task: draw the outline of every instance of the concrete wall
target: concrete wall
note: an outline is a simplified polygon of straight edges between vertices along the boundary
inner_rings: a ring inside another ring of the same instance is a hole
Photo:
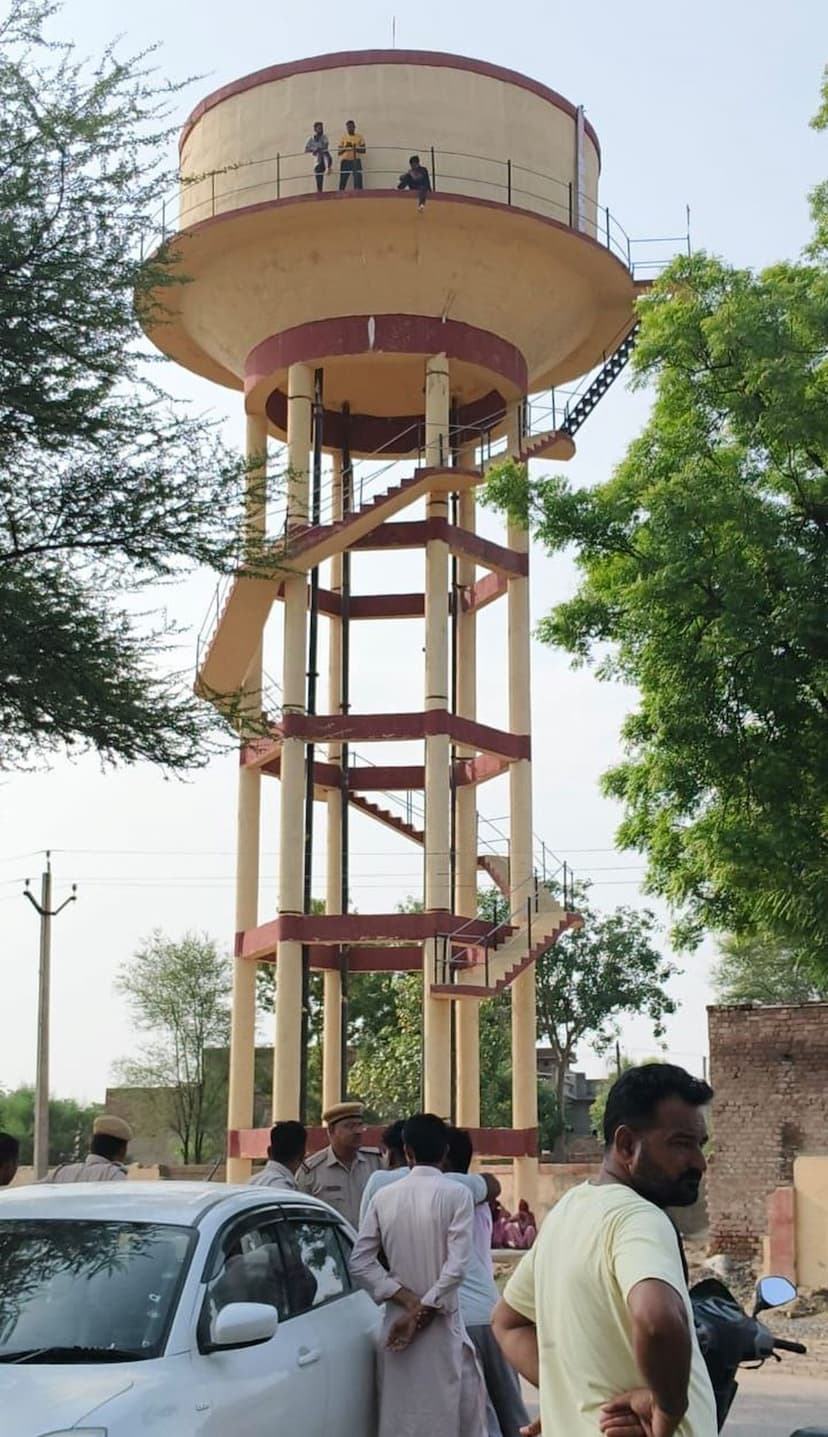
[[[828,1154],[828,1002],[801,1005],[717,1007],[708,1010],[712,1084],[715,1092],[712,1115],[714,1148],[708,1183],[712,1249],[741,1259],[757,1256],[767,1227],[767,1199],[775,1189],[792,1185],[795,1160],[802,1154],[816,1157]],[[811,1223],[811,1197],[805,1200],[806,1223]]]
[[[572,114],[531,89],[465,68],[461,59],[452,67],[429,65],[425,54],[421,63],[383,62],[296,71],[229,94],[206,111],[187,133],[181,150],[182,220],[188,224],[227,210],[310,192],[314,187],[311,158],[302,152],[315,120],[322,119],[334,153],[347,119],[353,118],[367,142],[364,171],[366,189],[393,188],[414,152],[431,168],[434,149],[434,179],[439,190],[507,203],[509,178],[506,161],[511,160],[512,203],[569,224],[569,185],[575,178],[575,120]],[[584,142],[585,216],[591,232],[595,231],[599,162],[597,147],[588,134]]]

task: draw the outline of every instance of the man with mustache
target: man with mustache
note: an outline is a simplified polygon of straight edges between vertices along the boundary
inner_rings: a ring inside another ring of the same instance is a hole
[[[492,1318],[495,1334],[506,1356],[523,1376],[540,1389],[540,1422],[528,1430],[577,1437],[595,1437],[598,1429],[610,1437],[717,1437],[716,1411],[711,1385],[697,1342],[677,1234],[665,1209],[693,1205],[706,1167],[703,1149],[708,1137],[703,1110],[713,1097],[709,1086],[677,1066],[654,1063],[625,1071],[609,1092],[604,1119],[605,1154],[598,1180],[572,1189],[546,1217],[534,1246],[517,1267]]]

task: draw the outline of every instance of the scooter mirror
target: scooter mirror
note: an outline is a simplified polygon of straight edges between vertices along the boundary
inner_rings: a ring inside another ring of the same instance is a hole
[[[769,1276],[761,1279],[757,1287],[757,1312],[782,1306],[794,1300],[797,1295],[797,1290],[793,1283],[783,1276]]]

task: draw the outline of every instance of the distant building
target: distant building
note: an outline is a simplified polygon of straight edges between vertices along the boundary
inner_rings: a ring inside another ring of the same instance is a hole
[[[590,1111],[603,1078],[587,1078],[583,1072],[568,1070],[565,1076],[565,1118],[568,1132],[577,1137],[589,1137],[593,1133]],[[537,1049],[538,1078],[553,1085],[556,1081],[557,1064],[551,1048],[542,1046]]]

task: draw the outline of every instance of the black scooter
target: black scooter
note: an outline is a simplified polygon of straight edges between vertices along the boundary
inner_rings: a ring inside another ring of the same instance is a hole
[[[690,1293],[699,1343],[710,1375],[716,1401],[718,1430],[722,1429],[738,1390],[736,1375],[740,1365],[748,1363],[762,1365],[769,1357],[779,1360],[778,1351],[806,1354],[805,1345],[778,1338],[758,1319],[758,1313],[787,1304],[797,1296],[795,1286],[783,1277],[766,1277],[759,1282],[753,1316],[748,1316],[725,1285],[716,1278],[705,1279],[691,1287]],[[791,1437],[828,1437],[828,1427],[800,1429]]]

